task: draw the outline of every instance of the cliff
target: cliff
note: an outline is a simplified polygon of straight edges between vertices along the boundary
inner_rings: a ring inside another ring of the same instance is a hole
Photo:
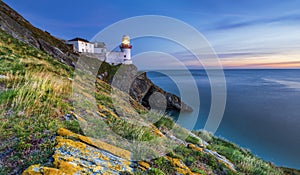
[[[102,63],[98,74],[101,76],[97,76],[101,79],[111,84],[115,87],[123,91],[128,93],[133,99],[141,104],[148,109],[155,108],[153,109],[160,110],[190,112],[194,109],[182,102],[180,98],[174,95],[163,90],[159,87],[154,84],[147,76],[146,72],[138,72],[137,66],[131,65],[120,65],[115,68],[112,66]],[[151,104],[151,98],[152,97],[158,94],[161,95],[161,98],[156,98]]]
[[[63,62],[45,49],[33,43],[41,40],[48,41],[44,36],[33,35],[37,29],[30,27],[24,30],[29,30],[27,36],[22,36],[22,31],[11,26],[20,24],[30,24],[1,2],[1,26],[6,31],[0,30],[0,139],[0,174],[101,174],[150,174],[191,174],[275,174],[298,173],[297,170],[286,169],[278,167],[255,156],[249,151],[229,142],[218,138],[204,131],[195,131],[191,132],[177,125],[171,117],[148,110],[150,98],[154,92],[158,92],[165,97],[174,99],[168,102],[168,109],[175,110],[184,109],[189,110],[187,106],[182,105],[178,97],[171,96],[156,86],[142,73],[135,77],[137,69],[133,66],[113,66],[103,63],[98,73],[98,80],[81,71],[78,81],[74,81],[74,68],[63,63],[71,63],[72,59],[65,56]],[[173,143],[177,146],[162,156],[151,159],[137,159],[138,155],[146,156],[150,154],[159,155],[163,149]],[[146,150],[128,146],[132,142],[148,142],[157,140]],[[119,105],[116,110],[111,92],[114,87],[114,80],[122,91],[116,89]],[[50,48],[58,47],[62,42],[49,37],[54,42],[52,46],[48,40]],[[90,86],[96,87],[92,92],[88,91]],[[75,87],[77,91],[76,95],[72,95]],[[97,107],[91,111],[90,106]],[[131,106],[127,103],[130,98]],[[93,99],[96,104],[91,105]]]
[[[19,14],[7,5],[2,1],[0,1],[0,29],[1,29],[15,38],[28,44],[47,53],[58,60],[67,64],[73,66],[78,58],[78,55],[74,54],[72,48],[69,48],[64,42],[64,41],[57,38],[53,36],[49,33],[41,30],[33,26],[25,19]]]

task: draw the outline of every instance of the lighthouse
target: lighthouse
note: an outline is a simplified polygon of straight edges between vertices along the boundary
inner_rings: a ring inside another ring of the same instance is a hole
[[[125,34],[122,38],[122,42],[120,46],[120,48],[123,53],[124,61],[123,63],[126,64],[132,64],[131,55],[131,51],[132,47],[130,43],[130,37],[126,35]]]

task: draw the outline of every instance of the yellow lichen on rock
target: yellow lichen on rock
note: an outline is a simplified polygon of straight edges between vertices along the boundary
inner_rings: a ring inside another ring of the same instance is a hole
[[[106,143],[100,140],[95,139],[88,137],[82,135],[76,134],[66,129],[62,128],[60,128],[57,132],[58,134],[62,136],[66,136],[73,137],[73,138],[81,140],[81,141],[93,146],[97,147],[98,148],[109,152],[115,155],[125,159],[130,160],[131,156],[131,153],[128,151],[112,145]]]
[[[203,150],[203,148],[198,147],[193,144],[188,144],[187,147],[195,151],[197,151],[202,152]]]
[[[98,108],[99,112],[104,113],[106,113],[117,119],[119,119],[119,116],[118,116],[113,112],[110,110],[109,110],[104,106],[100,104],[98,104]]]
[[[33,165],[31,166],[21,174],[24,175],[65,175],[65,173],[58,169],[54,168],[44,167],[39,166],[41,165]]]
[[[86,143],[94,146],[101,149],[109,152],[115,155],[125,159],[130,160],[131,156],[131,152],[128,151],[118,147],[111,145],[99,140],[83,136],[80,135],[79,138],[82,141]]]
[[[65,175],[65,173],[64,173],[60,170],[55,168],[43,167],[43,175]]]
[[[70,114],[72,114],[79,122],[83,122],[86,123],[87,121],[83,118],[79,116],[75,113],[74,112],[70,112]]]
[[[153,124],[150,125],[154,133],[155,134],[161,137],[165,137],[165,135]]]
[[[77,142],[69,139],[66,139],[62,137],[57,136],[59,137],[56,137],[57,144],[56,147],[57,148],[61,147],[62,145],[66,145],[74,147],[82,150],[86,148],[86,145],[85,144],[81,142]]]
[[[61,136],[68,136],[77,138],[77,134],[74,133],[64,128],[61,128],[57,130],[57,134]]]
[[[33,165],[31,166],[22,173],[22,175],[42,175],[41,169],[40,165]]]
[[[175,167],[177,173],[183,175],[200,175],[200,174],[192,172],[181,160],[176,158],[172,158],[168,156],[164,157]]]
[[[57,162],[59,170],[67,174],[80,174],[80,173],[82,170],[82,168],[78,165],[71,162],[67,162],[62,160],[59,160],[59,162]]]
[[[55,174],[59,175],[90,174],[116,174],[119,172],[125,171],[132,172],[130,157],[131,156],[130,152],[104,142],[77,134],[61,127],[57,132],[60,136],[56,137],[57,144],[55,148],[55,153],[53,156],[54,160],[53,164],[55,168],[43,167],[39,165],[33,165],[23,172],[23,175],[50,175]]]
[[[139,162],[138,163],[139,167],[143,170],[144,170],[144,171],[149,169],[150,168],[150,164],[146,162],[142,161],[141,161]]]

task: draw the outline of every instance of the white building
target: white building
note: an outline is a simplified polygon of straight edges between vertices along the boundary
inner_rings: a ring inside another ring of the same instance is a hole
[[[95,42],[93,43],[94,45],[94,52],[95,54],[99,54],[106,53],[107,52],[106,47],[104,42]]]
[[[89,41],[86,40],[81,38],[75,38],[71,40],[69,40],[68,39],[67,44],[72,44],[74,47],[76,52],[83,53],[94,53],[94,44],[89,42]]]
[[[108,52],[105,46],[105,42],[96,42],[92,43],[86,40],[79,38],[75,38],[71,40],[67,41],[67,44],[73,45],[75,51],[81,53],[86,53],[91,54],[99,59],[99,60],[104,61],[112,65],[125,64],[132,64],[131,55],[131,51],[132,47],[130,43],[130,39],[129,36],[124,35],[122,38],[122,42],[120,46],[119,46],[121,51],[114,51]]]

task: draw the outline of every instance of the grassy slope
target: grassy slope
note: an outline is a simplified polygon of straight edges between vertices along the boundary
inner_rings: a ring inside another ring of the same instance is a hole
[[[63,116],[74,113],[71,96],[72,86],[81,90],[88,100],[90,95],[85,91],[86,87],[95,85],[94,83],[86,84],[80,81],[76,84],[72,84],[73,72],[71,68],[60,63],[43,52],[18,41],[1,31],[0,32],[0,75],[4,75],[7,77],[0,79],[0,131],[2,134],[0,136],[0,159],[0,174],[19,173],[31,164],[43,164],[51,167],[51,162],[49,158],[52,156],[55,143],[56,130],[61,127],[67,128],[77,133],[82,133],[81,127],[85,131],[84,126],[79,127],[77,120],[68,120],[67,122]],[[85,120],[93,124],[88,126],[89,130],[86,130],[89,135],[98,138],[106,134],[104,127],[98,127],[103,125],[103,121],[116,133],[129,140],[141,140],[145,141],[154,139],[159,137],[153,126],[148,123],[144,128],[134,124],[131,120],[145,122],[145,120],[153,119],[162,117],[162,115],[153,113],[148,113],[142,106],[131,100],[133,108],[129,107],[124,99],[129,98],[126,94],[119,93],[119,103],[122,104],[119,110],[125,113],[116,112],[111,95],[111,86],[97,79],[95,96],[98,104],[98,113],[103,118],[95,120],[94,114],[90,111],[83,111],[87,114]],[[228,142],[223,141],[204,132],[196,133],[210,143],[209,148],[218,152],[224,155],[236,165],[239,174],[282,174],[281,170],[268,163],[254,157],[251,153]],[[237,174],[229,169],[225,165],[212,156],[180,145],[167,156],[179,159],[195,173],[208,174]],[[161,173],[170,174],[176,172],[175,167],[164,157],[162,157],[148,162],[153,169],[147,174],[157,174]],[[175,126],[174,122],[168,117],[164,117],[154,124],[156,127],[163,131],[170,129]],[[198,145],[199,140],[190,136],[185,141]],[[153,146],[153,152],[158,151],[160,144],[165,141],[162,139]],[[124,144],[111,143],[128,149],[133,152],[137,151]],[[178,132],[176,136],[180,138],[180,133],[185,132],[182,128],[176,127]],[[145,172],[137,171],[137,174],[146,174]],[[114,136],[110,136],[109,140],[115,140]],[[88,79],[89,77],[82,76],[81,79]],[[89,105],[85,103],[76,106],[84,105]]]
[[[72,121],[68,122],[64,121],[62,117],[72,108],[68,99],[71,90],[68,78],[72,76],[72,69],[56,61],[46,54],[38,50],[18,41],[1,31],[0,32],[0,75],[4,75],[7,77],[0,79],[0,84],[2,84],[2,90],[0,93],[0,142],[1,140],[0,148],[2,155],[0,162],[0,174],[6,174],[9,172],[20,173],[21,170],[30,165],[36,163],[46,163],[53,152],[54,141],[53,137],[57,129],[63,126],[72,129],[77,128],[76,123]]]

